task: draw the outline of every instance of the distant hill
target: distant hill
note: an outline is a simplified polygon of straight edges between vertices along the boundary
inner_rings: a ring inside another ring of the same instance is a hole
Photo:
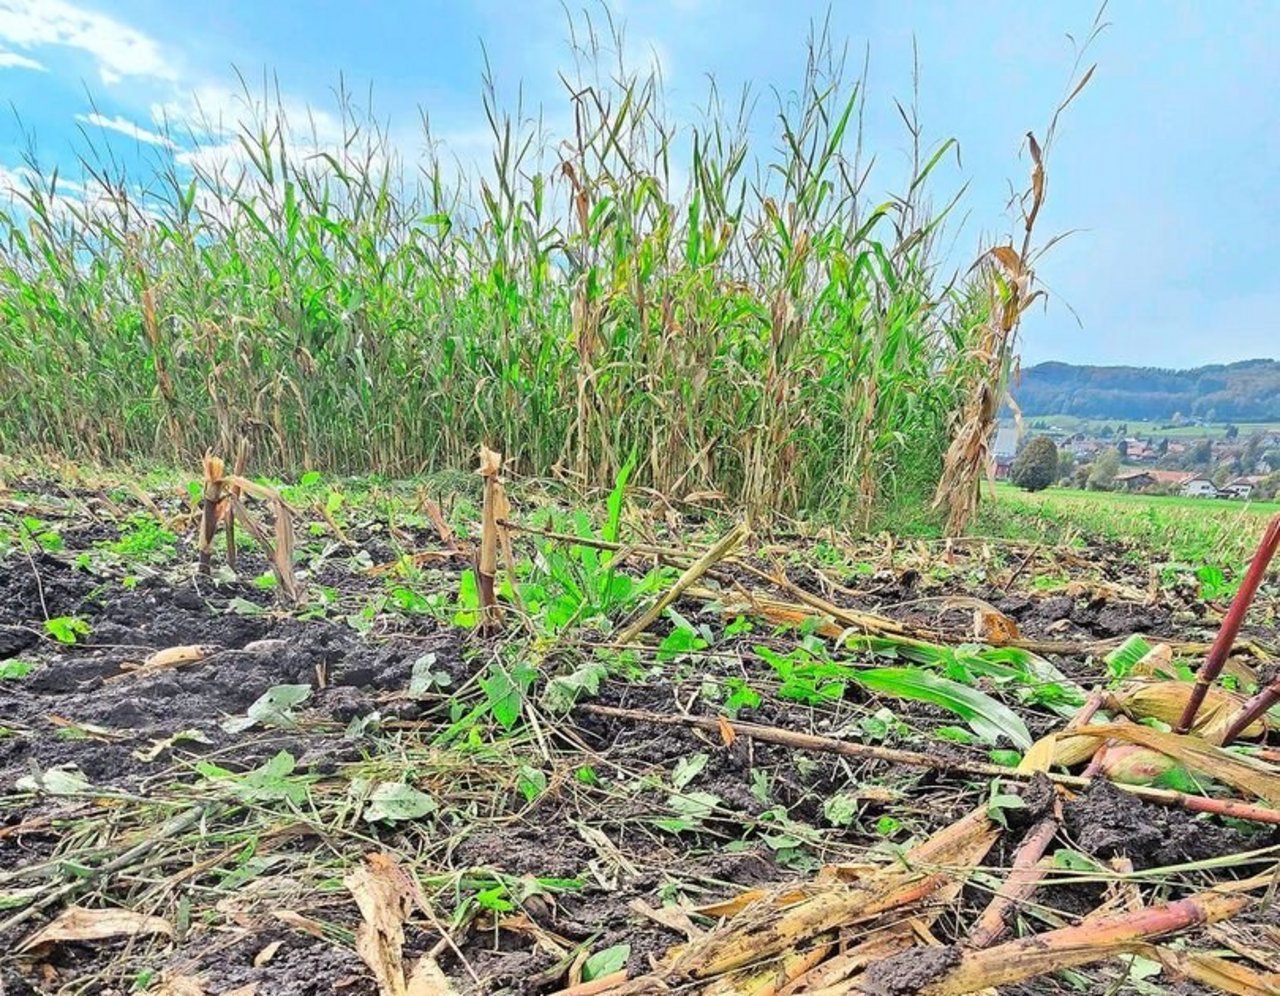
[[[1280,360],[1256,359],[1224,365],[1212,365],[1189,370],[1177,370],[1124,366],[1080,366],[1052,361],[1025,368],[1012,393],[1024,416],[1064,414],[1090,418],[1129,418],[1137,420],[1164,420],[1177,413],[1217,421],[1263,422],[1280,420]]]

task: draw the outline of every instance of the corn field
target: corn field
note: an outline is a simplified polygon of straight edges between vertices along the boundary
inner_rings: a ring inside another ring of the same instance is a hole
[[[753,510],[856,518],[929,498],[940,479],[945,454],[976,385],[1002,381],[1008,366],[991,353],[993,297],[990,265],[965,273],[980,247],[956,260],[944,233],[959,197],[932,193],[930,175],[955,144],[927,145],[911,112],[903,112],[911,161],[892,195],[861,135],[863,88],[824,36],[812,39],[802,86],[775,106],[772,144],[751,141],[754,100],[723,101],[713,86],[698,123],[678,126],[665,109],[660,78],[614,66],[593,31],[576,41],[581,60],[556,116],[503,107],[487,81],[484,104],[492,137],[491,162],[468,171],[436,151],[408,163],[370,112],[339,94],[344,138],[320,142],[266,94],[222,138],[235,151],[226,161],[157,159],[154,175],[128,177],[106,154],[82,158],[89,199],[70,200],[57,173],[31,169],[0,217],[0,445],[101,461],[192,462],[209,447],[228,453],[247,437],[256,467],[286,475],[310,468],[403,475],[472,466],[478,441],[512,456],[518,471],[592,486],[610,483],[632,457],[636,482],[675,496],[714,491]]]

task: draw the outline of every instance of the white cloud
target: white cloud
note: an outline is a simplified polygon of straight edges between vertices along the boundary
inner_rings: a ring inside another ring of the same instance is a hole
[[[187,127],[198,133],[225,137],[235,132],[240,124],[273,123],[278,113],[287,124],[289,132],[314,138],[317,144],[337,143],[343,140],[344,132],[341,120],[333,113],[312,107],[305,100],[267,88],[265,83],[257,89],[206,83],[184,90],[165,102],[153,104],[151,108],[152,119],[157,124],[175,124]]]
[[[62,0],[0,0],[0,38],[23,49],[51,46],[69,47],[87,53],[95,60],[101,79],[109,85],[128,77],[148,77],[171,81],[178,79],[177,70],[156,41],[144,33],[106,15],[84,9]]]
[[[97,183],[84,184],[59,175],[53,188],[48,177],[39,175],[27,166],[8,167],[0,163],[0,200],[15,201],[28,204],[32,201],[43,202],[51,216],[58,219],[89,213],[118,212],[124,207],[138,214],[149,214],[139,204],[137,198],[132,198],[126,193],[123,198],[120,191],[112,190]]]
[[[233,172],[247,165],[249,161],[247,153],[239,141],[234,139],[224,142],[203,145],[177,153],[174,158],[178,163],[206,176],[227,178]]]
[[[112,118],[95,112],[87,115],[77,115],[77,120],[105,129],[118,132],[142,142],[156,145],[175,150],[177,145],[165,135],[144,128],[118,115]]]
[[[0,50],[0,69],[7,68],[16,68],[37,71],[47,71],[45,66],[38,61],[14,52]],[[4,29],[1,25],[0,30]]]
[[[24,167],[10,168],[0,163],[0,195],[8,197],[27,189],[29,185],[30,171]]]

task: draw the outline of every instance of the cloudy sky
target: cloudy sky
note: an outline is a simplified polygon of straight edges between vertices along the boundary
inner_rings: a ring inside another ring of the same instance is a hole
[[[1280,355],[1280,269],[1274,261],[1280,231],[1280,61],[1273,46],[1280,33],[1279,3],[1116,0],[1105,11],[1109,27],[1088,54],[1100,65],[1092,83],[1066,113],[1053,156],[1042,233],[1075,232],[1043,259],[1040,271],[1053,296],[1047,311],[1029,314],[1024,329],[1023,360],[1180,366]],[[0,184],[21,167],[23,151],[34,148],[42,164],[75,176],[76,151],[92,142],[128,161],[161,154],[182,157],[193,108],[235,116],[238,70],[251,80],[274,73],[288,107],[315,109],[319,131],[333,126],[333,89],[340,75],[362,95],[372,85],[375,107],[413,158],[419,107],[428,110],[435,132],[462,156],[477,155],[483,126],[479,85],[486,50],[501,92],[543,104],[553,116],[567,105],[556,70],[569,62],[565,10],[559,0],[274,0],[232,0],[202,5],[154,0],[0,0]],[[831,10],[832,30],[857,56],[871,52],[866,134],[890,185],[908,149],[892,98],[910,98],[913,40],[920,54],[920,114],[930,139],[957,138],[962,156],[939,177],[942,191],[970,183],[959,246],[973,245],[1009,229],[1004,209],[1010,182],[1023,183],[1027,168],[1022,135],[1042,131],[1069,80],[1075,39],[1087,35],[1094,10],[1082,2],[841,0]],[[660,64],[673,116],[692,116],[712,75],[725,93],[751,82],[760,95],[759,140],[769,142],[771,90],[788,91],[800,82],[806,34],[829,4],[797,0],[611,0],[610,8],[626,26],[628,58]]]

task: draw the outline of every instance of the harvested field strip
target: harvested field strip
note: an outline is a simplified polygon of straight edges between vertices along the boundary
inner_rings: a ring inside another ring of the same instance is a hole
[[[1227,609],[1180,576],[1151,578],[1136,550],[1110,545],[1068,551],[1019,542],[883,543],[834,535],[747,537],[730,522],[655,526],[632,494],[593,517],[517,480],[505,515],[484,515],[482,493],[335,480],[271,486],[281,504],[261,506],[267,536],[290,509],[296,605],[273,551],[241,543],[232,572],[220,530],[201,573],[202,489],[180,481],[138,489],[106,474],[56,481],[11,475],[0,497],[0,935],[9,951],[0,973],[7,991],[188,993],[457,992],[970,992],[1148,992],[1153,980],[1182,992],[1270,992],[1276,984],[1274,880],[1280,861],[1274,708],[1224,745],[1228,723],[1274,674],[1277,584],[1268,573],[1188,735],[1170,733]],[[494,540],[493,591],[502,626],[482,636],[483,602],[469,550],[484,545],[487,521]],[[1050,590],[1033,583],[1052,570],[1064,579]]]

